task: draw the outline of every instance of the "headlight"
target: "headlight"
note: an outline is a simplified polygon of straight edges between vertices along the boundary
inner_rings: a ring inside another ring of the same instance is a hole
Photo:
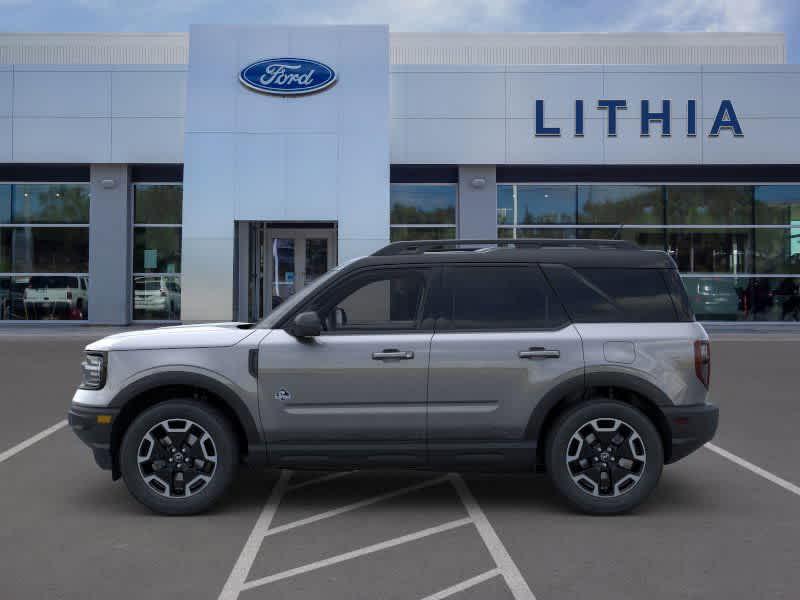
[[[100,390],[105,385],[106,379],[106,356],[104,353],[86,352],[83,360],[81,364],[82,378],[80,389]]]

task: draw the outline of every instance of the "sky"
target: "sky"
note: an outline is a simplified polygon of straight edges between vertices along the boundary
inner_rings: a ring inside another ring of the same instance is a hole
[[[755,31],[785,32],[788,62],[800,63],[800,2],[796,0],[632,0],[613,3],[602,0],[391,0],[284,0],[0,0],[0,31],[131,31],[135,32],[186,31],[192,23],[356,24],[367,23],[389,23],[391,31],[532,31],[558,32],[585,31],[641,32],[652,31]]]

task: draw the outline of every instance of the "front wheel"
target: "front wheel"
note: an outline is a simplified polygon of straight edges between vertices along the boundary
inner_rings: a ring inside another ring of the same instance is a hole
[[[143,504],[155,512],[172,515],[185,515],[203,512],[218,501],[233,480],[239,457],[236,438],[231,426],[225,416],[208,404],[188,399],[175,399],[160,403],[146,410],[136,417],[125,433],[120,448],[120,465],[122,476],[131,494]]]
[[[548,438],[546,449],[546,464],[549,477],[559,492],[575,507],[589,514],[608,515],[627,512],[642,503],[657,485],[662,471],[664,459],[662,442],[659,433],[646,415],[634,407],[621,402],[604,399],[599,399],[580,404],[568,411],[557,420]]]

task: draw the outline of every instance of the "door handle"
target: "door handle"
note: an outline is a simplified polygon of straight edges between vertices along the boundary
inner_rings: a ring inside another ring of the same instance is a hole
[[[560,358],[560,351],[557,349],[546,349],[542,347],[532,347],[527,350],[519,352],[519,358],[524,359],[537,359]]]
[[[372,353],[372,360],[410,360],[414,358],[414,351],[400,351],[396,349],[385,349],[382,351]]]

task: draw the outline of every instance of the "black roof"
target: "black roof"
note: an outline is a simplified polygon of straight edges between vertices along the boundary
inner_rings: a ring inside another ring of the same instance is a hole
[[[573,267],[652,268],[656,269],[675,268],[675,263],[666,252],[642,249],[630,242],[613,240],[580,240],[536,239],[504,240],[442,240],[418,242],[396,242],[377,251],[372,255],[356,261],[352,266],[406,264],[437,264],[546,263],[565,264]]]

